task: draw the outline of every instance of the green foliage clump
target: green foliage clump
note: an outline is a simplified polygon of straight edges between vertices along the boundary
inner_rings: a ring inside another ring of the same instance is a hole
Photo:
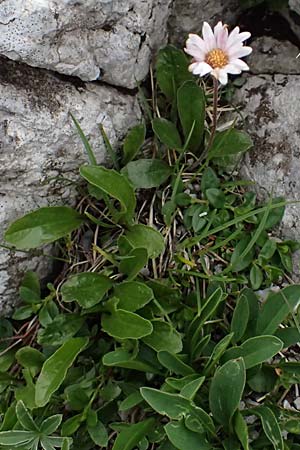
[[[114,168],[109,169],[98,165],[90,145],[74,118],[91,163],[79,168],[84,184],[78,186],[82,195],[77,210],[64,206],[42,208],[30,213],[13,223],[6,232],[6,240],[17,249],[28,250],[58,241],[63,273],[43,290],[35,273],[27,273],[20,288],[23,303],[15,312],[11,320],[1,319],[0,362],[0,449],[66,449],[161,450],[258,449],[299,450],[299,412],[282,408],[282,399],[300,380],[300,363],[289,361],[290,349],[300,340],[297,313],[300,296],[300,286],[287,283],[292,269],[292,254],[298,247],[297,243],[274,238],[272,228],[281,222],[286,203],[282,198],[272,198],[265,204],[258,206],[255,193],[243,191],[249,183],[235,180],[226,169],[253,144],[246,133],[231,126],[215,134],[211,147],[207,148],[209,118],[211,114],[211,89],[194,81],[188,70],[184,53],[171,46],[159,51],[156,67],[157,88],[150,103],[141,91],[148,126],[139,124],[131,130],[125,139],[121,155],[111,153]],[[102,134],[109,151],[113,151],[102,127]]]

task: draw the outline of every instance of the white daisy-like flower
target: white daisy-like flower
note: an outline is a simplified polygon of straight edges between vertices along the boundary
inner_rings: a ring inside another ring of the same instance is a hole
[[[239,74],[243,71],[249,70],[248,66],[241,58],[247,56],[252,52],[252,48],[244,45],[243,42],[252,36],[249,32],[240,32],[239,27],[235,27],[229,34],[227,26],[220,21],[213,30],[207,22],[203,23],[202,34],[203,38],[195,34],[189,34],[186,44],[185,52],[193,57],[192,62],[189,67],[189,71],[196,75],[202,76],[210,74],[218,80],[224,85],[228,83],[228,74]]]

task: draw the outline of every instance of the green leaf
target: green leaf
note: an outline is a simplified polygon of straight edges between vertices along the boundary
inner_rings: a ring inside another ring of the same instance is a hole
[[[250,271],[250,279],[251,285],[254,290],[258,290],[260,287],[263,281],[263,274],[261,269],[255,264],[253,264]]]
[[[225,204],[226,200],[224,193],[219,189],[215,188],[210,188],[205,191],[205,194],[210,204],[215,208],[219,209],[223,209]]]
[[[278,378],[274,368],[267,365],[262,365],[250,379],[250,376],[247,380],[247,383],[253,391],[260,392],[260,393],[265,392],[272,392],[275,386],[275,384]]]
[[[278,327],[286,318],[290,314],[300,305],[300,285],[292,285],[286,287],[275,293],[271,292],[268,296],[262,308],[258,317],[256,331],[256,335],[270,335],[274,333]]]
[[[166,368],[171,372],[172,372],[178,375],[186,376],[195,373],[193,369],[182,361],[179,357],[179,356],[169,352],[170,351],[160,351],[157,355],[159,362]]]
[[[284,446],[281,431],[279,425],[275,416],[271,409],[264,407],[260,407],[258,408],[254,408],[250,410],[251,413],[256,415],[260,417],[265,434],[272,444],[275,450],[284,450]]]
[[[188,148],[192,151],[196,151],[201,147],[203,139],[205,122],[205,107],[206,105],[205,96],[202,88],[193,81],[187,81],[178,89],[177,96],[177,102],[179,115],[185,138],[187,140],[193,125],[195,123],[193,131],[189,141]]]
[[[84,146],[89,159],[90,164],[97,165],[97,161],[95,157],[94,153],[90,144],[82,129],[81,128],[79,123],[75,117],[71,112],[70,114],[75,126]]]
[[[178,131],[174,123],[163,118],[154,118],[152,121],[152,127],[155,134],[161,142],[169,148],[174,149],[181,149],[182,145],[181,139]]]
[[[133,127],[128,133],[124,141],[123,148],[123,152],[124,154],[123,159],[123,163],[126,164],[131,161],[132,161],[139,151],[144,142],[146,133],[146,128],[144,122]]]
[[[5,239],[10,243],[19,249],[32,249],[55,241],[67,235],[76,229],[80,227],[84,219],[78,212],[71,208],[62,206],[58,206],[54,207],[47,207],[41,208],[24,216],[11,224],[5,233]]]
[[[153,328],[151,322],[134,313],[125,310],[119,309],[112,314],[103,314],[101,324],[104,331],[111,336],[118,339],[139,339],[152,333]]]
[[[73,416],[63,422],[62,428],[61,430],[61,434],[65,436],[70,436],[76,432],[80,426],[83,420],[82,414],[78,414],[78,415]]]
[[[130,409],[136,406],[142,402],[143,400],[142,396],[141,396],[140,392],[137,391],[132,393],[121,402],[119,406],[119,411],[125,411]]]
[[[218,362],[221,357],[227,348],[231,341],[233,336],[233,333],[229,333],[231,334],[226,335],[217,343],[212,352],[204,368],[203,372],[206,377],[211,372],[213,368]]]
[[[37,380],[36,384],[35,401],[38,407],[41,407],[46,405],[54,392],[58,389],[64,380],[68,369],[73,363],[78,355],[86,346],[88,342],[88,338],[71,338],[66,342],[52,355],[44,363],[41,372]]]
[[[17,418],[19,422],[24,429],[28,431],[38,432],[39,431],[37,426],[34,421],[31,415],[25,406],[23,402],[24,401],[18,401],[16,407],[16,412]]]
[[[20,286],[19,291],[20,296],[24,302],[32,304],[40,301],[41,294],[41,290],[38,276],[35,272],[29,271],[25,273],[25,275]]]
[[[60,314],[53,319],[44,329],[40,329],[38,333],[38,343],[40,344],[57,346],[61,345],[76,334],[80,330],[84,323],[84,318],[78,314],[74,314]]]
[[[172,422],[167,424],[164,428],[168,437],[170,441],[177,449],[182,450],[210,450],[211,447],[206,440],[205,435],[194,432],[186,428],[186,426],[181,422]]]
[[[141,372],[158,373],[160,372],[157,369],[148,363],[148,362],[134,356],[127,351],[120,348],[112,352],[105,354],[102,360],[105,366],[114,367],[121,367],[127,369],[136,370]]]
[[[236,245],[233,252],[231,257],[231,261],[232,271],[237,272],[239,272],[243,270],[249,266],[252,262],[254,255],[254,248],[252,248],[243,258],[242,255],[243,253],[248,244],[249,244],[251,237],[246,235],[245,237],[241,238],[241,239]]]
[[[194,373],[181,378],[179,378],[169,377],[165,379],[166,384],[172,388],[173,389],[180,391],[187,385],[191,382],[199,379],[198,375],[195,373]]]
[[[120,263],[120,271],[128,276],[128,281],[135,279],[142,269],[144,268],[148,261],[148,251],[144,248],[133,248],[122,260]]]
[[[210,167],[207,167],[204,171],[201,178],[201,190],[204,194],[207,189],[214,188],[218,188],[220,184],[220,181],[214,170]]]
[[[180,394],[181,395],[186,398],[190,400],[193,400],[195,396],[205,380],[205,377],[203,376],[191,381],[188,383],[181,389]]]
[[[131,450],[136,447],[143,437],[147,435],[153,428],[155,423],[155,419],[150,418],[145,420],[138,423],[129,425],[120,432],[116,439],[112,450]]]
[[[127,179],[127,178],[114,170],[105,168],[100,166],[82,166],[80,169],[80,175],[93,185],[99,188],[104,192],[115,199],[120,202],[120,208],[116,214],[116,221],[123,219],[128,222],[131,222],[134,214],[136,204],[136,200],[133,188]]]
[[[143,398],[153,409],[161,415],[169,417],[170,419],[174,419],[179,420],[189,414],[192,408],[191,402],[182,396],[178,394],[173,394],[166,392],[161,391],[153,388],[144,387],[140,389],[140,391]]]
[[[114,287],[114,295],[119,299],[118,308],[128,311],[134,312],[137,310],[143,308],[147,304],[153,299],[153,293],[152,289],[145,284],[140,282],[130,281],[132,282],[123,282],[119,284]]]
[[[61,288],[62,300],[66,302],[77,301],[80,306],[84,308],[90,308],[94,306],[100,302],[103,298],[112,285],[112,281],[107,277],[98,273],[90,272],[84,272],[72,276],[63,284]]]
[[[245,295],[241,294],[238,299],[233,314],[231,324],[231,330],[234,334],[233,339],[234,342],[241,340],[246,330],[249,319],[250,314],[249,310],[249,306],[247,298]]]
[[[282,341],[274,336],[258,336],[251,338],[244,342],[241,346],[232,348],[226,351],[223,357],[223,360],[227,361],[231,359],[242,357],[244,361],[246,369],[253,367],[271,358],[277,354],[282,349],[283,345]]]
[[[181,420],[183,418],[191,418],[190,423],[191,423],[203,432],[204,429],[214,434],[214,426],[211,418],[205,411],[195,405],[188,399],[178,394],[174,394],[147,387],[140,388],[140,391],[142,396],[147,403],[157,412],[162,415],[165,415],[171,419]]]
[[[15,430],[12,430],[8,431],[4,431],[0,432],[0,445],[13,447],[15,446],[19,446],[22,444],[27,444],[34,440],[36,437],[36,432],[28,431]]]
[[[173,353],[179,353],[182,349],[182,343],[181,336],[169,323],[158,320],[153,320],[152,322],[153,330],[151,334],[143,338],[143,342],[153,349],[158,352],[161,351],[171,349]]]
[[[226,363],[217,370],[212,380],[209,392],[209,401],[210,409],[217,422],[223,425],[227,428],[229,428],[231,423],[232,418],[240,403],[245,386],[246,376],[245,364],[242,358],[235,360],[231,360]]]
[[[296,345],[300,340],[300,332],[298,328],[296,327],[287,327],[283,328],[280,328],[276,331],[275,336],[279,338],[283,343],[283,348],[287,348],[293,345]]]
[[[125,233],[126,238],[130,244],[134,248],[144,248],[147,250],[149,258],[156,258],[164,251],[165,247],[163,236],[156,230],[152,227],[140,224],[130,226],[130,230]]]
[[[44,435],[50,435],[56,431],[60,425],[62,421],[63,415],[61,414],[57,414],[49,417],[44,420],[41,425],[40,430]]]
[[[158,54],[156,64],[156,74],[158,85],[161,90],[169,100],[176,99],[177,90],[185,80],[193,80],[193,76],[188,70],[188,61],[186,56],[183,51],[171,45],[169,45],[159,51]]]
[[[140,189],[147,189],[151,188],[158,187],[166,181],[172,173],[172,168],[165,162],[161,160],[155,159],[139,159],[139,160],[128,163],[122,171],[129,179],[135,188]]]
[[[234,416],[234,429],[237,436],[242,445],[243,449],[244,450],[249,450],[249,441],[248,430],[247,425],[243,418],[242,414],[237,410]]]
[[[88,425],[87,428],[89,434],[93,442],[98,446],[103,447],[107,447],[108,442],[109,438],[108,433],[104,425],[101,421],[98,421],[95,426]]]
[[[16,353],[16,358],[19,364],[24,367],[29,369],[33,376],[40,370],[45,360],[45,356],[40,352],[34,348],[27,346],[20,348]]]
[[[249,135],[242,131],[236,130],[235,128],[231,128],[227,130],[217,133],[215,137],[211,147],[210,154],[213,158],[218,157],[223,157],[231,155],[235,155],[239,153],[243,153],[253,146],[253,143]]]

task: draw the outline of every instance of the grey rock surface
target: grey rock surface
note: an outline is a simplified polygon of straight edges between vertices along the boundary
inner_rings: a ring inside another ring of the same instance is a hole
[[[110,84],[132,88],[136,87],[136,80],[140,81],[147,75],[152,52],[164,43],[167,37],[167,22],[171,0],[0,0],[0,53],[11,59],[21,61],[32,66],[44,68],[68,75],[76,76],[86,81],[100,79]]]
[[[247,62],[250,68],[251,73],[258,74],[264,73],[265,74],[300,74],[300,62],[297,58],[299,51],[297,46],[288,41],[280,41],[268,36],[262,36],[251,41],[251,46],[253,50],[252,54],[247,58]]]
[[[76,195],[76,189],[60,179],[62,178],[73,179],[78,178],[78,167],[88,159],[69,115],[70,111],[75,115],[93,146],[98,162],[103,162],[105,157],[105,148],[97,124],[102,123],[112,144],[116,145],[132,126],[138,122],[140,117],[140,109],[135,96],[121,93],[114,88],[101,85],[97,83],[71,83],[43,70],[33,68],[2,58],[0,62],[0,160],[1,174],[0,197],[0,241],[2,241],[3,232],[12,221],[28,212],[41,206],[70,203]],[[17,299],[16,291],[23,270],[39,268],[41,274],[47,274],[51,265],[48,259],[33,258],[23,253],[14,254],[1,248],[0,253],[0,311],[5,314]]]
[[[249,76],[246,83],[236,94],[237,100],[243,108],[242,113],[245,120],[245,127],[253,138],[254,146],[245,156],[241,169],[241,175],[256,182],[256,190],[262,195],[267,197],[272,191],[274,196],[284,196],[287,200],[296,201],[300,200],[300,128],[299,115],[300,93],[300,75],[266,75]],[[287,207],[283,221],[282,232],[283,236],[299,239],[300,233],[300,204],[295,204]]]
[[[172,11],[169,21],[169,37],[171,42],[179,45],[183,45],[189,32],[200,34],[203,22],[203,21],[207,21],[212,25],[216,24],[219,19],[230,25],[236,25],[236,21],[239,13],[239,0],[174,0]]]

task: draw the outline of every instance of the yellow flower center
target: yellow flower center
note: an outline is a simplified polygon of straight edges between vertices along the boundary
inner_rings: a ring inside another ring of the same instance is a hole
[[[228,61],[228,57],[226,53],[222,50],[218,48],[216,48],[207,53],[205,60],[206,63],[210,65],[213,69],[217,68],[221,68],[227,65]]]

